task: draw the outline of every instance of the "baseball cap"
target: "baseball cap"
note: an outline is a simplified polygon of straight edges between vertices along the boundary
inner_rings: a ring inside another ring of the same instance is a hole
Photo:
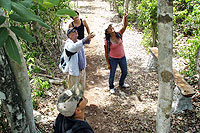
[[[71,89],[65,91],[58,97],[57,106],[57,110],[63,115],[67,117],[69,117],[73,115],[74,114],[77,107],[77,105],[82,97],[83,97],[83,88],[81,84],[77,82]]]
[[[72,27],[68,29],[67,32],[67,36],[70,34],[73,29],[76,29],[77,31],[77,27]]]

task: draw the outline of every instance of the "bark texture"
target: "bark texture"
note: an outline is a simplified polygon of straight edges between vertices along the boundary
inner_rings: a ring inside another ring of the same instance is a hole
[[[33,113],[33,108],[31,95],[31,91],[30,82],[29,80],[27,68],[25,62],[21,48],[19,45],[18,41],[15,35],[12,31],[10,31],[10,35],[14,40],[16,44],[20,55],[21,61],[22,63],[20,67],[18,64],[8,57],[9,63],[11,67],[11,69],[14,75],[18,91],[21,98],[23,105],[23,109],[24,107],[26,115],[27,119],[27,122],[31,133],[35,133],[36,132],[34,120]]]
[[[174,78],[173,80],[172,66],[172,62],[173,42],[173,24],[172,20],[173,16],[173,1],[171,0],[158,0],[158,49],[159,47],[158,54],[159,54],[158,59],[159,65],[158,69],[159,89],[158,101],[157,114],[156,127],[156,131],[159,133],[166,133],[170,132],[170,120],[172,103],[173,91],[173,84]]]
[[[0,89],[0,100],[2,100],[2,104],[3,108],[6,113],[11,131],[14,133],[18,132],[22,133],[25,132],[29,132],[28,124],[27,121],[24,108],[23,107],[22,100],[19,95],[19,94],[15,80],[14,76],[11,70],[9,65],[4,51],[3,48],[0,48]]]

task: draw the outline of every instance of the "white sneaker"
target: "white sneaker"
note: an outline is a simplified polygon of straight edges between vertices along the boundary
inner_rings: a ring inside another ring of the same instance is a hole
[[[130,86],[129,85],[124,83],[121,87],[124,88],[129,88]]]
[[[110,88],[110,93],[113,93],[111,94],[115,93],[115,91],[113,87],[111,90]]]

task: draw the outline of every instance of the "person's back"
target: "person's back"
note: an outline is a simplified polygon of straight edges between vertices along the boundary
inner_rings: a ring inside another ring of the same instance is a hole
[[[55,121],[53,126],[54,130],[54,133],[94,133],[92,129],[89,124],[85,121],[72,119],[64,116],[61,114],[59,114],[56,119],[56,121]]]

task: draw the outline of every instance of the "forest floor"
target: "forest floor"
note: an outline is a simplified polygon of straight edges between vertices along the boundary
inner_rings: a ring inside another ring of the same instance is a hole
[[[146,68],[149,56],[144,47],[140,43],[142,40],[142,33],[134,27],[128,27],[123,36],[123,42],[128,65],[128,75],[126,81],[130,86],[130,88],[124,89],[118,87],[118,83],[120,75],[120,68],[117,69],[115,81],[116,93],[111,94],[108,89],[108,83],[109,71],[106,64],[104,53],[104,31],[106,26],[111,23],[113,24],[116,31],[117,31],[122,27],[121,20],[116,13],[110,10],[109,3],[99,0],[87,0],[82,1],[78,1],[78,10],[81,18],[86,19],[92,32],[96,34],[91,43],[85,47],[87,60],[87,67],[86,72],[87,72],[85,96],[88,100],[88,104],[86,108],[86,118],[96,133],[109,133],[113,132],[116,133],[139,132],[156,132],[156,115],[158,95],[158,87],[157,72],[147,72]],[[65,88],[61,85],[52,85],[51,89],[49,89],[45,98],[38,99],[39,103],[40,103],[37,111],[43,115],[42,120],[36,124],[42,132],[53,132],[53,123],[58,113],[56,109],[56,101],[59,94]],[[189,111],[185,111],[182,113],[172,115],[171,126],[171,132],[186,132],[191,133],[200,131],[200,101],[199,97],[193,98],[193,110]],[[57,77],[64,79],[67,75],[62,74],[58,67],[55,71]],[[64,25],[64,29],[67,29],[69,22]]]

